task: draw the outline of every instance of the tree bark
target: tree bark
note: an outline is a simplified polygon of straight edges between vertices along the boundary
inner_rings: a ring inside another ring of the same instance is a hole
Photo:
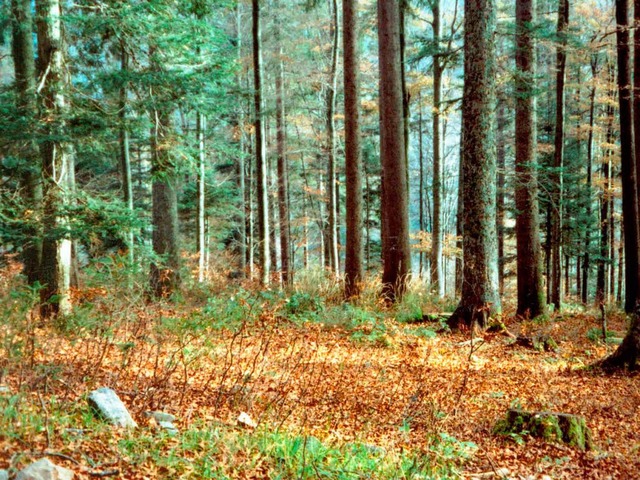
[[[206,216],[205,212],[206,206],[206,167],[205,140],[206,118],[202,113],[198,112],[197,117],[198,161],[198,173],[197,177],[198,189],[198,254],[199,261],[198,266],[198,282],[203,283],[205,279],[207,242],[206,241]]]
[[[270,279],[270,266],[271,262],[270,253],[269,218],[268,183],[267,179],[266,150],[263,120],[264,111],[262,95],[262,63],[261,40],[260,9],[260,0],[252,0],[252,29],[253,51],[254,99],[255,160],[257,195],[258,237],[260,256],[261,282],[264,286],[268,286]]]
[[[620,138],[620,153],[623,199],[623,215],[625,227],[625,311],[634,312],[638,299],[639,273],[638,262],[639,255],[638,212],[638,195],[636,166],[634,153],[632,97],[630,62],[629,27],[629,0],[616,0],[616,29],[618,76],[617,80],[619,104]]]
[[[133,203],[133,191],[130,152],[130,145],[129,132],[127,122],[127,112],[128,106],[127,95],[127,87],[124,82],[119,93],[119,111],[120,129],[119,133],[120,137],[120,163],[122,183],[123,199],[131,215],[133,215],[134,208]],[[127,234],[127,244],[130,266],[134,267],[134,233],[132,228]],[[128,70],[128,55],[124,41],[121,41],[120,48],[120,58],[121,62],[120,69],[124,75]]]
[[[40,292],[41,305],[40,312],[43,318],[69,313],[71,309],[69,293],[71,271],[72,241],[58,232],[66,227],[68,223],[60,211],[68,201],[73,180],[73,159],[69,144],[65,142],[65,124],[64,117],[69,109],[66,94],[68,76],[65,70],[64,49],[61,18],[62,10],[59,0],[39,0],[36,5],[37,19],[38,54],[42,87],[41,94],[41,115],[47,139],[41,143],[42,171],[44,180],[43,191],[43,238],[41,271],[40,282],[44,285]]]
[[[363,221],[362,188],[362,170],[359,95],[358,31],[357,22],[357,0],[343,0],[343,39],[344,73],[345,147],[346,193],[346,245],[345,268],[345,299],[357,297],[360,293],[363,276],[363,248],[362,235]]]
[[[37,116],[36,86],[36,71],[34,50],[32,34],[33,28],[33,20],[30,0],[12,0],[11,7],[12,35],[12,53],[19,110],[25,124],[25,132],[31,131],[30,127]],[[34,212],[41,211],[43,199],[41,174],[42,166],[39,162],[37,148],[33,141],[25,141],[24,156],[27,163],[23,169],[21,176],[21,188],[26,208]],[[24,265],[23,271],[29,284],[33,284],[40,279],[40,266],[42,259],[42,239],[35,224],[29,225],[26,231],[26,242],[22,252],[22,258]]]
[[[550,279],[551,287],[551,296],[550,300],[557,312],[561,309],[562,297],[562,229],[563,187],[564,140],[565,94],[567,31],[569,20],[569,0],[559,0],[557,31],[558,41],[556,59],[556,113],[553,173],[551,177],[552,192],[551,223],[551,275]]]
[[[604,152],[602,164],[602,169],[603,189],[600,201],[600,237],[599,248],[600,250],[597,269],[596,288],[595,301],[597,305],[606,303],[606,267],[609,254],[609,217],[609,200],[611,193],[610,183],[611,179],[610,170],[610,166],[612,153],[609,147]],[[609,104],[606,108],[607,116],[607,122],[606,141],[607,145],[611,145],[614,140],[613,123],[614,123],[613,114],[613,106]]]
[[[462,291],[460,303],[447,323],[454,329],[463,325],[470,327],[476,325],[484,329],[488,317],[501,311],[498,280],[496,229],[496,162],[493,139],[495,96],[495,46],[494,37],[496,22],[496,6],[494,0],[470,0],[465,3],[464,30],[464,76],[465,80],[462,113],[464,146],[462,163],[463,191],[463,246],[464,266]]]
[[[290,262],[290,228],[288,194],[288,168],[285,147],[286,138],[285,125],[284,88],[284,67],[282,58],[283,54],[279,27],[277,27],[276,38],[278,46],[278,54],[276,78],[276,113],[277,145],[277,166],[278,188],[278,203],[280,242],[281,274],[282,282],[283,286],[288,286],[292,284],[293,278]]]
[[[326,97],[326,118],[327,142],[326,146],[327,164],[327,226],[326,245],[328,265],[337,277],[339,273],[338,241],[337,218],[336,138],[335,131],[335,109],[336,101],[339,34],[338,13],[337,0],[331,0],[330,5],[332,18],[331,23],[332,42],[331,59]]]
[[[545,313],[546,305],[543,285],[539,220],[538,193],[536,166],[536,105],[535,90],[536,62],[534,34],[536,5],[535,0],[517,0],[516,5],[516,141],[516,220],[518,297],[517,314],[534,318]]]
[[[402,70],[400,40],[400,6],[398,0],[378,0],[378,27],[380,82],[380,137],[382,171],[381,204],[383,275],[382,280],[382,296],[386,301],[393,302],[401,298],[405,291],[411,270],[411,261],[409,241],[408,194],[404,135],[404,123],[402,89]]]
[[[444,295],[442,269],[442,158],[441,153],[442,149],[441,130],[441,105],[443,62],[440,50],[441,28],[440,0],[434,0],[430,3],[433,17],[433,41],[436,46],[433,58],[433,130],[433,169],[432,182],[433,204],[432,243],[430,260],[431,266],[431,288],[441,299]]]

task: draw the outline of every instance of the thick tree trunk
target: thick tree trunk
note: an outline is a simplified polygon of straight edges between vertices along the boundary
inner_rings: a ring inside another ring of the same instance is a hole
[[[38,0],[37,5],[38,56],[43,80],[41,93],[42,103],[41,115],[45,124],[45,129],[48,139],[41,143],[42,171],[44,180],[43,193],[43,232],[42,257],[40,282],[44,285],[40,292],[41,302],[40,314],[45,318],[70,312],[71,308],[69,294],[72,254],[72,242],[58,232],[66,227],[68,221],[61,215],[61,210],[68,201],[73,180],[73,159],[69,145],[62,140],[65,136],[65,126],[64,117],[69,109],[65,94],[68,76],[65,70],[64,49],[61,19],[62,12],[59,0]]]
[[[179,231],[177,197],[177,175],[174,161],[171,157],[171,147],[174,140],[171,113],[154,111],[154,125],[151,136],[153,161],[152,166],[153,183],[152,188],[153,210],[152,214],[153,234],[152,238],[153,250],[158,257],[151,265],[150,282],[153,294],[158,298],[169,298],[180,285],[180,272]]]
[[[565,92],[567,32],[569,20],[569,0],[559,0],[557,31],[558,40],[556,60],[556,116],[553,173],[551,177],[552,190],[551,225],[551,275],[550,279],[551,287],[551,296],[550,300],[557,312],[561,309],[562,297],[562,221],[563,199],[563,179],[564,147],[565,135],[564,131],[565,111]]]
[[[516,220],[518,301],[517,314],[534,318],[545,313],[546,308],[545,295],[543,286],[539,220],[538,193],[536,166],[536,106],[535,91],[536,61],[534,36],[536,4],[535,0],[517,0],[516,5],[516,149]]]
[[[494,0],[470,0],[465,3],[464,36],[465,43],[463,109],[463,131],[464,145],[462,165],[463,189],[463,235],[464,277],[460,303],[448,322],[450,327],[475,326],[485,327],[488,317],[501,311],[498,280],[496,224],[496,162],[493,139],[495,108],[495,46],[494,37],[496,22],[496,6]]]
[[[37,113],[36,88],[36,73],[34,47],[32,35],[33,29],[33,22],[30,0],[12,0],[11,7],[12,31],[12,53],[19,110],[24,119],[25,132],[30,132]],[[40,212],[42,207],[42,167],[36,145],[31,141],[26,141],[23,155],[27,163],[23,169],[21,176],[21,188],[26,208],[34,212]],[[40,279],[40,264],[42,260],[42,239],[35,225],[30,225],[26,231],[27,239],[22,254],[25,275],[29,284],[33,284]]]
[[[639,257],[638,210],[638,194],[636,164],[634,153],[632,97],[630,65],[629,26],[629,0],[616,0],[616,29],[618,76],[617,81],[618,89],[620,124],[620,156],[623,198],[623,216],[625,224],[625,311],[634,312],[638,299],[639,275],[638,261]]]
[[[409,242],[408,193],[404,133],[404,124],[402,86],[402,70],[400,40],[400,6],[398,0],[378,0],[378,23],[380,86],[380,135],[382,174],[381,216],[382,228],[382,256],[383,260],[382,295],[387,301],[394,302],[404,294],[411,270],[411,259]]]
[[[255,162],[257,197],[258,239],[260,255],[261,281],[265,287],[270,283],[270,269],[271,259],[269,225],[268,177],[266,158],[266,150],[263,120],[264,111],[262,95],[262,63],[261,40],[260,9],[260,0],[252,0],[252,29],[253,51],[254,97]]]
[[[343,34],[345,117],[345,157],[346,179],[346,246],[345,269],[345,299],[359,296],[363,277],[363,252],[362,237],[363,217],[362,194],[362,169],[359,100],[359,78],[357,14],[357,0],[343,0]]]
[[[443,62],[439,49],[441,33],[441,27],[440,0],[434,0],[431,4],[433,19],[433,39],[436,49],[433,60],[433,132],[433,173],[432,177],[433,209],[432,240],[432,244],[430,260],[431,264],[431,288],[440,298],[444,296],[442,269],[442,160],[441,153],[442,149],[441,130],[441,105]]]

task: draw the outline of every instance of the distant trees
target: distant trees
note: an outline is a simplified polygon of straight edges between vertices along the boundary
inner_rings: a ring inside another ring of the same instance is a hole
[[[382,225],[382,257],[383,261],[382,292],[383,297],[392,302],[400,298],[405,291],[411,270],[411,260],[409,238],[407,166],[405,154],[404,119],[402,88],[402,71],[400,37],[400,2],[396,0],[378,0],[378,23],[380,90],[380,154],[382,169],[381,219]]]

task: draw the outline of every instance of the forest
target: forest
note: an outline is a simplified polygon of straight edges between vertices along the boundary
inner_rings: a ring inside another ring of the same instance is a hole
[[[0,480],[141,479],[640,479],[640,139],[640,0],[157,0],[5,0],[0,3]]]

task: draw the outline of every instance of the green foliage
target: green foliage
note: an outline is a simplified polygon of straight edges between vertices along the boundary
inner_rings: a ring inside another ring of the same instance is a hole
[[[595,327],[590,329],[587,333],[587,338],[591,341],[595,343],[601,342],[603,334],[602,328]],[[618,335],[615,331],[607,330],[606,333],[606,337],[607,341],[614,338]]]
[[[290,296],[285,305],[285,311],[291,315],[298,315],[309,312],[321,312],[324,308],[323,302],[317,297],[305,292],[296,292]]]

